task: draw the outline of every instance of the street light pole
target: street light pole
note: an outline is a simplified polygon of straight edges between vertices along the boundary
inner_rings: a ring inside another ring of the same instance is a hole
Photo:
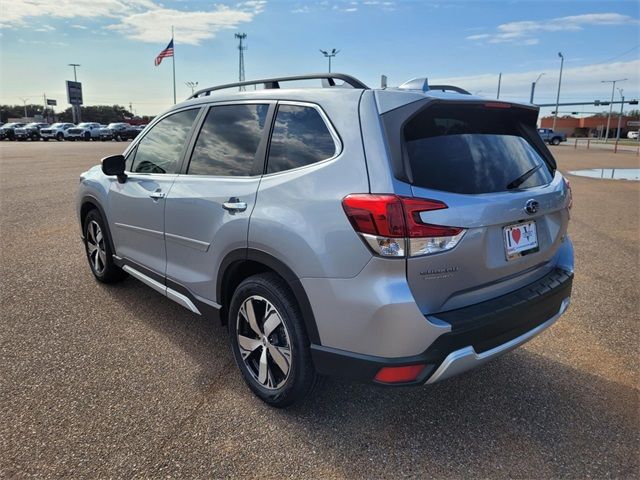
[[[29,98],[24,98],[20,100],[22,100],[24,105],[24,116],[26,122],[27,116],[27,111],[26,102],[28,99]]]
[[[545,73],[544,72],[540,74],[534,82],[532,82],[531,89],[530,99],[530,103],[533,104],[534,96],[535,89],[536,85],[540,79]]]
[[[558,55],[561,59],[561,61],[559,77],[557,93],[556,106],[552,128],[555,131],[558,112],[560,92],[561,90],[561,86],[563,66],[564,58],[562,52],[558,52]]]
[[[328,58],[328,72],[331,73],[331,59],[336,56],[339,52],[341,50],[337,50],[334,48],[330,51],[332,52],[325,51],[320,49],[319,51],[327,58]]]
[[[76,105],[72,105],[72,111],[73,123],[77,123],[81,122],[81,112],[80,107]],[[73,67],[74,77],[74,82],[78,83],[77,82],[77,75],[76,68],[82,66],[79,64],[72,63],[67,65]]]
[[[614,100],[615,86],[617,82],[622,82],[628,80],[625,78],[623,79],[609,80],[601,81],[601,83],[612,83],[612,87],[611,102],[615,101]],[[608,143],[610,124],[612,112],[612,103],[610,103],[610,109],[608,117],[606,130],[605,137],[605,143]]]
[[[198,82],[188,81],[184,84],[190,88],[191,88],[192,95],[192,97],[195,92],[195,88],[198,86]]]

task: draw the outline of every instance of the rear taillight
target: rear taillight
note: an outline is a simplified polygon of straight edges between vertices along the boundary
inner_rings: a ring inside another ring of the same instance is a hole
[[[378,382],[391,384],[396,383],[406,383],[414,381],[419,377],[425,368],[426,365],[422,364],[412,365],[396,367],[384,367],[379,370],[374,379],[374,380]]]
[[[461,228],[435,225],[424,223],[421,218],[421,212],[446,209],[447,205],[439,201],[383,194],[352,194],[344,198],[342,203],[345,212],[353,227],[363,238],[374,252],[384,257],[398,257],[426,255],[443,252],[456,246],[466,231]]]

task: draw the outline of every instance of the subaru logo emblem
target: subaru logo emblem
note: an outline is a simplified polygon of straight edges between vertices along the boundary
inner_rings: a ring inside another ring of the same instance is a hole
[[[532,215],[538,212],[539,206],[539,202],[535,200],[531,199],[526,202],[524,209],[527,214]]]

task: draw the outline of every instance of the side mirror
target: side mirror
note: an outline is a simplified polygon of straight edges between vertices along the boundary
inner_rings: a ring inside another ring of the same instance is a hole
[[[123,183],[126,181],[127,177],[125,173],[125,159],[123,155],[111,155],[113,156],[106,157],[101,160],[101,167],[104,174],[108,176],[117,176],[119,183]]]

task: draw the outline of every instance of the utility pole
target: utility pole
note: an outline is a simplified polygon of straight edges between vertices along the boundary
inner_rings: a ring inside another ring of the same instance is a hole
[[[501,80],[502,74],[500,71],[498,81],[497,98],[498,100],[500,96],[501,84]]]
[[[247,49],[246,45],[243,45],[243,41],[246,39],[247,35],[246,33],[236,33],[235,36],[239,41],[238,49],[239,51],[239,82],[245,81],[244,51]],[[244,91],[246,90],[245,86],[240,86],[238,91]]]
[[[552,128],[555,131],[558,112],[560,92],[561,90],[561,86],[563,66],[564,58],[562,52],[558,52],[558,56],[561,60],[560,71],[558,85],[557,93],[556,106]]]
[[[623,79],[609,80],[601,81],[601,83],[612,83],[612,87],[611,102],[615,101],[614,100],[615,86],[617,82],[622,82],[628,80],[625,78]],[[607,124],[605,136],[605,143],[608,143],[610,124],[612,112],[612,103],[610,103],[610,108],[608,117],[607,122]]]
[[[533,104],[534,96],[535,89],[536,85],[540,79],[545,73],[544,72],[540,74],[534,82],[532,82],[531,86],[530,103]]]
[[[73,123],[77,123],[76,124],[81,122],[81,107],[78,105],[72,105],[72,111]],[[67,65],[73,67],[74,77],[74,82],[77,82],[77,73],[76,68],[81,66],[82,65],[72,63]]]
[[[191,89],[192,96],[193,96],[195,92],[195,88],[197,88],[198,84],[198,82],[188,81],[184,83],[186,84],[185,85]]]
[[[620,114],[618,118],[617,133],[616,138],[616,142],[617,144],[620,138],[621,128],[621,124],[623,113],[624,104],[625,98],[623,94],[623,89],[618,88],[621,98],[621,103]]]
[[[334,48],[329,52],[321,49],[319,50],[327,59],[328,57],[328,72],[331,73],[331,59],[336,56],[339,52],[341,50],[337,50]]]

